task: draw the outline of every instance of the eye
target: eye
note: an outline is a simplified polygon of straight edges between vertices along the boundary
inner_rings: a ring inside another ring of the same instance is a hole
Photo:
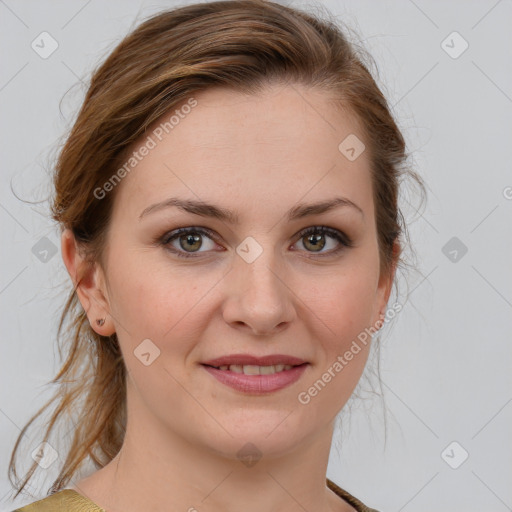
[[[214,232],[206,228],[192,227],[180,228],[165,234],[154,241],[162,245],[168,250],[182,258],[187,258],[196,257],[194,253],[207,252],[215,248],[214,240],[215,236]],[[299,240],[309,253],[317,254],[323,257],[337,254],[347,248],[353,246],[352,240],[342,232],[338,230],[324,226],[314,226],[303,230],[298,234]],[[322,251],[325,247],[329,248],[329,244],[335,247],[327,251]],[[325,241],[326,237],[336,242],[330,244]],[[210,241],[210,247],[202,241],[206,238]],[[205,251],[200,251],[203,247]]]
[[[352,240],[342,232],[335,229],[324,226],[316,226],[305,229],[299,233],[299,240],[307,250],[307,252],[319,254],[323,256],[335,255],[346,248],[353,246]],[[330,244],[325,241],[326,236],[328,238],[334,239],[336,243],[330,245],[334,245],[334,249],[322,252],[323,249]]]
[[[205,228],[190,227],[188,228],[180,228],[166,234],[158,241],[169,250],[174,253],[179,257],[187,258],[194,257],[193,253],[202,252],[206,252],[213,249],[215,246],[212,239],[214,236],[213,232]],[[210,239],[211,245],[209,248],[207,243],[205,251],[198,251],[205,246],[202,239],[204,237]]]

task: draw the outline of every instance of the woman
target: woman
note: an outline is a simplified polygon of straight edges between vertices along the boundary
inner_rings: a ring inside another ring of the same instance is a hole
[[[45,467],[58,451],[47,439],[56,419],[71,412],[78,399],[84,400],[74,424],[74,439],[48,497],[20,509],[24,512],[48,510],[129,512],[171,510],[374,511],[325,477],[335,421],[363,373],[373,336],[385,322],[387,305],[401,253],[402,223],[397,201],[399,181],[404,173],[422,181],[405,167],[405,144],[380,90],[339,27],[298,10],[267,1],[237,0],[190,5],[155,15],[126,37],[95,73],[83,105],[56,165],[53,217],[62,228],[62,257],[74,285],[61,319],[59,334],[68,315],[72,334],[67,361],[53,382],[60,382],[59,405],[19,494],[37,466]],[[99,470],[77,482],[72,478],[89,455]],[[14,448],[10,468],[16,480],[14,460],[19,441],[35,416],[21,433]]]

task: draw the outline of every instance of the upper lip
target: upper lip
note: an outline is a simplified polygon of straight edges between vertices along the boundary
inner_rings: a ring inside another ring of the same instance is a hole
[[[218,367],[226,365],[246,365],[271,366],[280,364],[296,366],[306,363],[303,359],[289,355],[275,354],[259,357],[247,354],[233,354],[231,355],[225,356],[203,362],[202,364],[212,366]]]

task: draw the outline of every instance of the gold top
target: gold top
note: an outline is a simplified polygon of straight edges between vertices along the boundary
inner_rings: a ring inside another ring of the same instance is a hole
[[[106,512],[106,511],[84,496],[72,489],[64,489],[47,497],[18,509],[12,512]],[[345,501],[354,507],[357,512],[379,512],[376,510],[368,507],[359,500],[327,478],[327,487]]]
[[[64,489],[47,497],[18,509],[12,512],[105,512],[105,510],[96,505],[96,504],[84,496],[71,489]]]

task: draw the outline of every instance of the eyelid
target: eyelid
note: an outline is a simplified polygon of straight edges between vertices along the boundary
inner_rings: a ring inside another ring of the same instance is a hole
[[[302,230],[297,234],[299,240],[308,234],[313,233],[318,233],[328,235],[333,238],[334,238],[344,245],[348,247],[353,247],[353,240],[344,232],[338,229],[334,228],[324,225],[317,225],[306,228]]]
[[[206,236],[216,243],[218,237],[216,233],[209,228],[198,226],[187,226],[168,231],[167,231],[161,236],[157,237],[154,241],[156,244],[164,246],[165,249],[181,258],[192,258],[199,257],[195,254],[207,253],[211,251],[205,251],[189,252],[176,249],[170,246],[171,241],[177,240],[180,236],[188,234],[199,234],[202,236]]]
[[[339,247],[326,252],[319,252],[319,253],[304,251],[311,256],[323,257],[334,256],[345,249],[353,247],[353,241],[346,233],[338,229],[323,225],[314,225],[301,230],[295,235],[296,241],[293,245],[309,234],[319,234],[326,235],[338,241]],[[171,252],[182,258],[190,258],[199,257],[195,254],[207,253],[211,251],[188,252],[169,248],[168,244],[172,241],[178,239],[180,235],[191,233],[196,233],[201,235],[205,235],[213,241],[218,243],[218,235],[211,229],[201,226],[187,226],[168,231],[154,240],[154,242],[165,247]]]
[[[217,240],[218,236],[214,231],[208,228],[200,226],[190,226],[188,227],[177,228],[173,230],[167,231],[160,237],[157,239],[164,241],[164,243],[168,243],[171,239],[175,239],[180,235],[190,233],[194,233],[205,234],[213,240]]]

